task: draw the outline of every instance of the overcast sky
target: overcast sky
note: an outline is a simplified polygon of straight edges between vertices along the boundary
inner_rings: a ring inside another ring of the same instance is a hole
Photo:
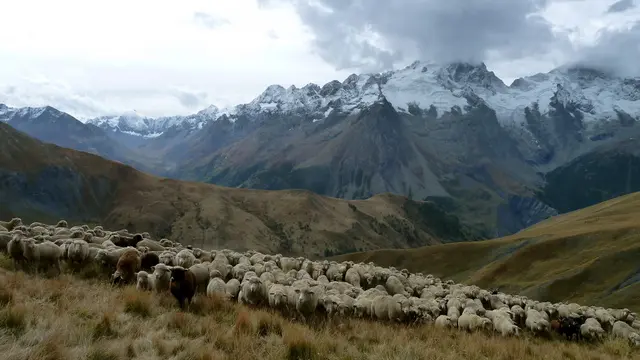
[[[351,73],[381,71],[405,66],[417,59],[440,61],[482,61],[507,83],[518,77],[549,70],[570,61],[613,67],[622,74],[640,76],[640,0],[275,0],[55,0],[20,0],[3,3],[0,25],[0,101],[12,106],[34,106],[51,105],[78,117],[87,117],[135,110],[149,116],[189,114],[213,104],[222,107],[250,101],[271,84],[303,86],[310,82],[322,84],[333,79],[342,80]]]

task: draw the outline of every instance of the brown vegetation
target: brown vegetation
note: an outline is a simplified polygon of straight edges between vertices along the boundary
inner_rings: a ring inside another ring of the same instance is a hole
[[[0,308],[0,353],[5,360],[128,359],[344,359],[519,359],[606,359],[639,358],[640,354],[623,341],[606,340],[601,346],[531,338],[509,338],[483,333],[469,334],[453,330],[438,329],[430,325],[418,326],[392,325],[353,320],[309,326],[291,322],[267,310],[254,310],[216,298],[198,296],[187,312],[180,311],[169,294],[161,295],[135,291],[132,287],[114,288],[98,281],[80,280],[66,273],[57,279],[47,279],[0,269],[0,293],[9,294]]]
[[[638,260],[640,256],[640,193],[634,193],[580,210],[552,218],[504,238],[487,241],[449,244],[406,250],[383,250],[338,256],[338,260],[372,261],[382,266],[394,266],[416,272],[428,273],[444,278],[488,288],[498,288],[505,293],[517,293],[545,301],[571,301],[583,304],[622,308],[626,307],[635,311],[640,311],[640,278],[638,270]]]

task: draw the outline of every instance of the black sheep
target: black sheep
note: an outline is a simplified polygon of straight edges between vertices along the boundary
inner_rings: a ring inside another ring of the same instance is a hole
[[[170,290],[172,294],[178,301],[181,309],[184,309],[185,301],[190,304],[195,294],[196,286],[196,282],[195,275],[190,270],[177,266],[171,268],[171,277]]]

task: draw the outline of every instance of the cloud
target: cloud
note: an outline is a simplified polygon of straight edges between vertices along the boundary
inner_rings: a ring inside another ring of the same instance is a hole
[[[566,34],[553,32],[553,25],[539,14],[548,4],[547,0],[409,0],[402,1],[376,0],[365,1],[354,0],[259,0],[263,6],[287,3],[293,6],[304,23],[315,35],[314,44],[319,55],[339,69],[348,68],[386,69],[399,61],[406,62],[416,58],[443,62],[458,61],[482,62],[491,54],[506,59],[518,59],[534,55],[540,56],[548,53],[558,46],[569,46]]]
[[[635,7],[634,0],[620,0],[614,3],[608,8],[607,13],[611,13],[624,12],[634,7]]]
[[[611,71],[621,76],[634,77],[640,76],[640,64],[637,59],[640,59],[640,21],[637,21],[634,25],[627,29],[619,29],[603,30],[599,32],[597,41],[593,45],[583,47],[577,52],[576,59],[577,63],[606,70]]]
[[[229,20],[212,15],[207,13],[201,12],[195,12],[193,16],[194,21],[198,24],[205,27],[210,29],[214,29],[219,27],[230,23]]]

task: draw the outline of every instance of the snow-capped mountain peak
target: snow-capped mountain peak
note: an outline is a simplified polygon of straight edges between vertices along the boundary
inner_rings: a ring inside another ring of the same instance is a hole
[[[315,121],[320,121],[336,111],[343,114],[355,113],[383,99],[387,100],[398,112],[408,112],[410,107],[426,110],[435,108],[438,117],[447,112],[455,111],[464,113],[470,110],[469,105],[483,103],[495,111],[500,122],[505,124],[520,125],[524,123],[524,109],[535,104],[541,112],[551,111],[551,103],[570,104],[585,113],[585,121],[616,116],[616,112],[640,113],[640,79],[621,79],[599,70],[573,65],[558,68],[546,73],[516,79],[509,87],[482,63],[475,64],[460,62],[445,64],[423,61],[416,61],[401,69],[372,74],[352,74],[342,81],[332,80],[321,86],[311,83],[299,88],[293,85],[286,87],[276,84],[269,86],[249,103],[221,109],[213,105],[193,115],[150,119],[132,111],[119,116],[94,119],[89,122],[102,127],[147,137],[157,136],[173,126],[180,126],[194,131],[224,115],[232,122],[239,113],[248,115],[267,114],[296,114]]]

